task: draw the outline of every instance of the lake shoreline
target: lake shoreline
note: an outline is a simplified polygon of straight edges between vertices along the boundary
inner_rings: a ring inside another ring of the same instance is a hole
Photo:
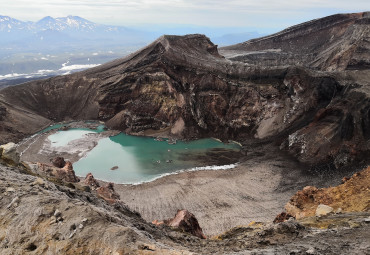
[[[21,142],[18,148],[22,161],[39,162],[48,164],[54,157],[62,157],[67,161],[72,161],[77,176],[84,176],[91,171],[96,178],[122,184],[139,184],[145,182],[149,182],[170,174],[177,174],[184,171],[194,171],[218,168],[230,168],[229,165],[237,163],[242,155],[242,149],[239,144],[232,142],[225,144],[213,138],[190,141],[185,141],[164,138],[128,135],[116,130],[108,130],[99,122],[81,122],[60,123],[43,130]]]
[[[247,225],[252,221],[272,221],[275,216],[283,210],[284,206],[296,191],[308,185],[318,185],[322,184],[329,185],[333,180],[306,174],[306,167],[293,159],[277,146],[260,143],[254,144],[252,140],[249,146],[243,147],[242,154],[238,156],[238,165],[231,169],[183,171],[175,174],[166,175],[151,181],[135,185],[131,184],[115,184],[114,186],[122,201],[132,210],[139,212],[146,221],[161,220],[173,217],[178,209],[186,209],[193,213],[197,218],[206,235],[210,236],[218,234],[238,225]],[[44,142],[48,135],[57,131],[50,131],[28,140],[34,147],[22,156],[21,160],[26,161],[50,163],[51,156],[61,156],[68,160],[73,161],[83,156],[81,152],[76,154],[54,152],[48,156],[37,155],[40,149],[47,149]],[[217,150],[214,154],[204,155],[204,159],[214,158],[223,162],[224,158],[218,157]],[[103,135],[108,138],[111,131],[106,131],[96,135],[95,139],[101,139]],[[93,149],[98,140],[94,140],[88,145]],[[78,151],[78,143],[71,146]],[[20,149],[30,146],[26,142]],[[108,183],[97,178],[102,185]],[[85,178],[81,177],[81,182]]]
[[[210,170],[186,171],[161,177],[155,180],[136,185],[128,184],[114,184],[115,191],[120,195],[121,199],[130,209],[138,212],[146,221],[163,220],[173,217],[179,209],[187,209],[195,215],[204,232],[208,237],[220,234],[236,226],[247,225],[252,221],[271,222],[277,214],[284,210],[284,206],[296,191],[308,185],[328,182],[316,177],[305,174],[304,169],[299,163],[290,159],[275,146],[259,146],[254,148],[248,148],[248,156],[243,156],[235,168],[224,170]],[[108,182],[97,179],[100,185],[107,185]],[[271,154],[277,156],[271,159]]]

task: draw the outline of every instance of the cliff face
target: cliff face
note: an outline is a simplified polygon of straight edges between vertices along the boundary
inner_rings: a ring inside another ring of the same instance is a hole
[[[143,49],[129,56],[80,73],[38,81],[0,90],[0,103],[2,115],[0,119],[0,142],[16,140],[32,133],[53,121],[95,119],[104,120],[109,127],[132,133],[139,133],[150,130],[165,132],[171,136],[190,139],[207,136],[244,141],[251,138],[272,139],[303,162],[314,164],[332,162],[339,166],[349,163],[367,151],[370,107],[367,89],[369,70],[359,70],[368,64],[356,64],[356,74],[352,71],[338,72],[344,68],[336,66],[337,72],[321,72],[298,66],[301,60],[293,58],[294,65],[289,67],[280,62],[275,66],[262,67],[248,62],[231,61],[220,56],[215,45],[202,35],[163,36]],[[233,47],[243,51],[267,49],[273,47],[305,56],[314,49],[318,57],[329,63],[334,51],[338,51],[346,43],[352,45],[354,36],[363,43],[356,44],[356,52],[366,59],[369,53],[367,49],[368,13],[333,16],[299,25],[272,36],[255,40]],[[357,37],[358,32],[351,37],[346,36],[352,31],[361,31],[362,36]],[[323,53],[324,49],[330,51],[329,55]],[[356,54],[351,52],[351,62]],[[333,37],[332,42],[324,36]],[[347,63],[345,69],[351,69]]]

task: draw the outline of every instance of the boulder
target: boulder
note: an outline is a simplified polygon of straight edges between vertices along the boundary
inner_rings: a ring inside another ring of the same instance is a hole
[[[1,161],[8,165],[15,166],[19,164],[19,155],[17,151],[17,145],[14,143],[8,143],[0,146],[0,157]]]
[[[332,212],[333,212],[334,209],[331,207],[323,204],[319,204],[316,210],[315,215],[318,217],[326,215]]]
[[[73,168],[72,163],[69,161],[68,160],[63,168],[62,168],[58,171],[60,178],[64,180],[64,181],[71,182],[78,182],[80,181],[78,177],[76,176],[74,171]]]
[[[92,174],[93,173],[88,173],[85,178],[84,183],[88,185],[94,189],[96,189],[100,187],[100,186],[97,180],[96,180]]]
[[[16,150],[17,147],[15,143],[10,142],[10,143],[5,144],[0,146],[0,157],[1,161],[8,165],[15,166],[19,164],[20,158],[20,157],[17,151]]]
[[[66,163],[63,157],[54,157],[56,158],[52,159],[52,163],[55,167],[62,168],[66,165]]]
[[[183,209],[184,210],[178,210],[174,218],[166,220],[162,222],[155,221],[151,222],[156,225],[159,225],[164,224],[168,226],[180,229],[197,237],[202,239],[206,239],[206,236],[203,234],[202,229],[199,224],[198,221],[194,215],[188,211]]]

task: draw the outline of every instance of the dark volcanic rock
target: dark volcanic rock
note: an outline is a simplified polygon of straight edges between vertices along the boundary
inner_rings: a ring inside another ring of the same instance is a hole
[[[0,121],[4,119],[6,114],[6,108],[0,105]]]
[[[285,212],[283,212],[278,215],[276,217],[273,221],[273,223],[280,223],[286,221],[291,218],[295,218],[293,216]]]
[[[66,163],[63,157],[57,157],[53,159],[52,158],[52,163],[55,167],[62,168],[66,165]]]
[[[290,65],[297,65],[331,71],[334,70],[356,69],[358,70],[369,69],[370,65],[368,54],[370,49],[370,45],[368,40],[370,33],[368,28],[370,23],[370,16],[368,11],[364,13],[342,14],[333,15],[323,18],[310,21],[288,28],[278,33],[224,48],[220,51],[231,59],[248,63],[267,66]]]

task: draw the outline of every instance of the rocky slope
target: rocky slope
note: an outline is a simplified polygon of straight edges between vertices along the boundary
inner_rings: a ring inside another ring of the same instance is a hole
[[[55,121],[93,119],[104,120],[109,127],[136,134],[165,133],[170,136],[189,139],[207,136],[239,140],[272,138],[300,160],[314,165],[334,163],[337,168],[364,156],[368,149],[369,108],[368,85],[369,71],[357,65],[355,71],[337,72],[320,72],[297,66],[298,60],[294,59],[294,66],[284,65],[269,67],[227,60],[219,54],[215,45],[202,35],[188,35],[183,37],[175,36],[163,36],[145,48],[129,56],[80,73],[33,82],[0,90],[1,119],[0,142],[12,140],[16,141]],[[309,51],[322,44],[321,37],[312,34],[329,34],[327,28],[336,35],[339,26],[344,31],[339,38],[352,45],[352,39],[345,36],[349,29],[362,31],[363,36],[359,37],[366,44],[368,13],[334,16],[302,24],[261,40],[257,49],[269,48],[272,43],[278,48],[282,45],[291,45],[298,36],[302,42],[292,50],[304,57],[306,52],[297,50],[303,47]],[[324,44],[321,49],[337,49],[345,44]],[[367,47],[358,46],[363,58],[369,55]],[[331,62],[328,56],[318,51],[317,55]],[[245,45],[258,45],[253,40]],[[337,71],[343,68],[335,67]]]
[[[309,186],[305,187],[303,190],[299,191],[292,197],[290,201],[285,207],[288,214],[292,215],[296,218],[302,218],[319,214],[316,208],[320,205],[330,206],[333,209],[327,208],[329,210],[344,212],[353,212],[370,211],[370,166],[362,171],[354,174],[351,178],[347,177],[343,178],[343,184],[335,187],[323,188],[319,189],[315,187]]]
[[[266,66],[291,65],[298,65],[327,71],[353,69],[360,70],[369,69],[370,64],[368,54],[370,47],[369,39],[370,37],[370,12],[362,12],[364,13],[342,14],[334,15],[300,24],[286,29],[278,33],[231,46],[223,48],[221,52],[234,60]]]
[[[121,200],[109,203],[99,197],[91,190],[84,188],[83,184],[73,184],[42,177],[38,177],[24,167],[6,167],[0,163],[0,254],[7,254],[151,254],[284,254],[288,252],[298,254],[366,254],[369,248],[370,212],[360,213],[348,213],[324,216],[319,218],[307,218],[298,222],[294,220],[290,220],[276,224],[253,223],[248,226],[236,227],[214,238],[202,239],[186,234],[182,230],[169,228],[162,224],[158,226],[146,222],[136,213],[129,210]]]

